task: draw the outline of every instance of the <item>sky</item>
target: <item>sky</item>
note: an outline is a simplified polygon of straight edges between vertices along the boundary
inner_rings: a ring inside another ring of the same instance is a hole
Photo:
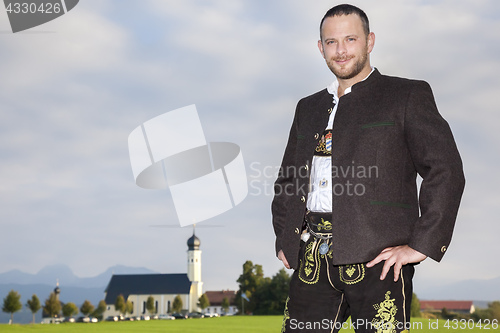
[[[4,7],[0,7],[0,254],[0,274],[15,269],[34,274],[47,265],[66,264],[80,277],[94,277],[114,265],[145,267],[161,273],[186,273],[186,242],[193,232],[192,227],[180,228],[169,190],[145,190],[134,184],[126,138],[139,124],[171,110],[196,103],[207,141],[237,143],[241,148],[250,184],[247,199],[230,211],[199,224],[195,233],[201,240],[204,290],[237,289],[236,281],[246,260],[262,265],[266,276],[273,276],[282,266],[275,256],[270,206],[276,169],[280,164],[297,100],[324,88],[334,80],[317,48],[320,21],[326,10],[339,3],[322,0],[310,1],[288,0],[258,1],[236,0],[181,1],[157,0],[83,0],[71,11],[57,20],[13,35]],[[500,204],[498,173],[500,136],[497,100],[500,89],[500,2],[492,0],[377,0],[360,0],[352,2],[366,11],[376,39],[370,62],[384,74],[425,80],[431,84],[439,110],[451,126],[464,163],[467,183],[451,246],[440,264],[428,259],[416,268],[415,289],[464,280],[500,278],[500,265],[496,265],[500,230],[497,211]]]

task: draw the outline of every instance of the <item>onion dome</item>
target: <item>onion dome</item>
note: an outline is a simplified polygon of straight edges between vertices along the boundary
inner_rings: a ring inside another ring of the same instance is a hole
[[[58,281],[55,290],[54,288],[54,293],[57,295],[61,294],[60,293],[59,283]]]
[[[199,250],[200,245],[201,243],[198,237],[197,238],[193,232],[193,235],[189,238],[187,242],[188,248],[188,250]]]

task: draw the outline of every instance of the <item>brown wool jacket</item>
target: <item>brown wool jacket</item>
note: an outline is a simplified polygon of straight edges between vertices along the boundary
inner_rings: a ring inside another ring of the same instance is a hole
[[[448,124],[438,112],[430,86],[426,82],[386,76],[375,70],[367,79],[354,85],[350,93],[341,97],[333,124],[332,151],[332,175],[333,195],[332,214],[333,236],[332,241],[333,263],[337,265],[369,262],[385,248],[405,244],[437,261],[441,260],[450,242],[465,182],[461,159]],[[283,251],[291,267],[298,268],[299,260],[300,237],[306,206],[309,184],[309,174],[314,150],[318,142],[318,137],[326,128],[333,99],[326,89],[299,100],[285,151],[280,172],[275,183],[275,195],[272,205],[273,224],[276,237],[276,252]],[[417,196],[417,173],[424,179]]]

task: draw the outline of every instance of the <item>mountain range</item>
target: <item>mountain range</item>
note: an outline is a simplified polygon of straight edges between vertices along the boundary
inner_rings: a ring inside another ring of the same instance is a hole
[[[118,265],[109,268],[104,272],[94,277],[83,278],[76,276],[68,266],[64,265],[51,265],[43,268],[36,274],[27,273],[17,270],[10,271],[0,274],[0,285],[3,284],[14,283],[23,285],[34,284],[42,284],[55,286],[58,280],[62,286],[66,286],[92,288],[106,287],[110,279],[113,274],[144,274],[157,273],[146,268],[136,268]]]

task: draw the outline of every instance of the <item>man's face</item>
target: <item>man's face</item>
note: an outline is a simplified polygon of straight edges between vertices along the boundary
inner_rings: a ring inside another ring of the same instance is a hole
[[[372,51],[375,37],[372,32],[366,37],[363,27],[362,22],[359,16],[355,14],[325,18],[322,28],[322,40],[318,41],[318,46],[330,69],[339,79],[347,80],[354,78],[364,70],[370,68],[368,56]]]

